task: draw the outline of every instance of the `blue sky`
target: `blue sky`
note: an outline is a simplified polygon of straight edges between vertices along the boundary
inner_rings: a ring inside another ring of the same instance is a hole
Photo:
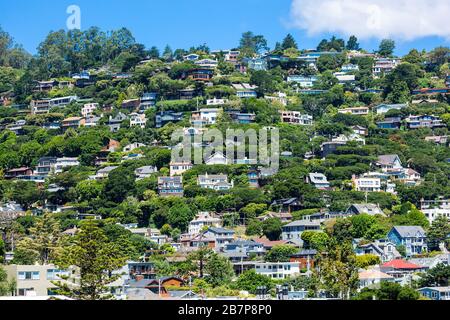
[[[346,39],[350,33],[361,34],[360,43],[366,50],[375,50],[384,35],[394,38],[397,43],[397,55],[405,54],[412,48],[428,50],[440,45],[449,46],[450,33],[447,28],[448,22],[443,24],[447,29],[436,33],[434,26],[414,31],[416,22],[411,18],[418,19],[416,12],[408,12],[398,19],[395,17],[391,20],[400,20],[402,26],[409,23],[404,29],[385,19],[381,23],[382,27],[373,32],[362,27],[360,22],[352,24],[360,15],[361,3],[366,3],[362,10],[374,4],[382,6],[384,10],[403,10],[390,3],[397,1],[377,0],[353,0],[305,0],[248,0],[230,1],[204,0],[127,0],[19,0],[9,1],[1,0],[0,5],[0,26],[9,33],[31,53],[35,53],[38,45],[51,30],[66,29],[66,21],[69,15],[65,12],[68,6],[74,4],[81,8],[81,28],[86,29],[91,26],[97,26],[104,30],[109,30],[125,27],[131,30],[137,41],[149,47],[155,45],[162,49],[167,43],[173,48],[188,48],[193,45],[207,43],[212,50],[231,48],[237,46],[241,33],[249,30],[265,36],[271,47],[288,33],[292,33],[301,48],[315,48],[321,39],[335,34]],[[444,22],[450,15],[450,7],[445,4],[449,0],[434,0],[442,3],[440,10],[443,14]],[[331,5],[335,6],[330,10],[322,10],[321,5]],[[439,17],[435,16],[429,20],[440,23]],[[324,14],[337,11],[330,16]],[[340,3],[341,7],[336,7],[336,2]],[[420,0],[409,0],[414,3]]]

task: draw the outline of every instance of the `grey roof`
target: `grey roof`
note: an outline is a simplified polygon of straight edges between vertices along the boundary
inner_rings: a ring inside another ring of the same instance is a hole
[[[247,240],[239,239],[235,241],[228,244],[226,245],[229,246],[233,246],[231,245],[240,246],[261,246],[263,245],[253,240]]]
[[[395,229],[401,237],[405,238],[406,237],[415,237],[419,232],[420,236],[421,236],[425,237],[425,233],[424,229],[420,226],[394,226],[393,229]]]
[[[441,292],[450,292],[450,286],[445,286],[447,287],[426,287],[418,289],[418,290],[422,290],[427,289],[433,290]]]
[[[215,233],[226,233],[232,234],[236,233],[232,230],[224,228],[211,227],[207,230],[210,231],[211,231]]]
[[[303,220],[296,220],[298,221],[294,221],[282,227],[286,227],[303,226],[319,226],[320,228],[320,223],[315,221]]]
[[[317,183],[328,183],[327,177],[324,174],[320,173],[309,173],[309,179],[310,179],[312,183],[316,184]]]
[[[394,154],[392,155],[382,155],[378,156],[378,161],[376,161],[380,164],[387,164],[385,165],[393,164],[398,157],[398,155]]]
[[[378,205],[369,203],[365,204],[352,204],[348,210],[347,209],[347,213],[351,207],[354,207],[358,213],[365,213],[373,215],[378,214],[384,214],[383,212]]]

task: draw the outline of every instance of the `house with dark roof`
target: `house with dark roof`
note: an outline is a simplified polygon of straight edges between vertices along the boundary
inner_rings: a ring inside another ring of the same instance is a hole
[[[427,252],[426,235],[424,229],[420,226],[395,226],[388,232],[388,239],[392,242],[397,246],[401,245],[405,247],[406,255],[409,256],[415,255]]]
[[[370,243],[364,244],[358,244],[355,250],[356,255],[363,255],[370,254],[375,255],[379,257],[382,263],[390,261],[396,259],[401,258],[401,255],[396,248],[396,245],[392,242],[388,240],[378,240]]]
[[[378,128],[381,129],[400,129],[401,125],[401,118],[399,117],[388,117],[381,121],[376,122]]]
[[[298,198],[289,198],[285,199],[280,199],[276,200],[271,204],[272,208],[278,209],[279,212],[287,212],[291,213],[291,212],[299,210],[301,206],[301,203]]]
[[[303,244],[303,240],[301,238],[302,233],[305,231],[320,231],[320,223],[315,221],[302,220],[298,220],[290,223],[282,227],[282,239],[285,240],[291,241],[295,243],[300,246],[304,245]]]

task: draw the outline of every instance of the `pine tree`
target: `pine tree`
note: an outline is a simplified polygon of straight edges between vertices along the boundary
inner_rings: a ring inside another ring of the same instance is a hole
[[[352,35],[349,39],[347,43],[346,48],[348,50],[360,50],[360,46],[358,42],[358,40],[356,36]]]
[[[284,39],[281,46],[283,50],[286,50],[291,48],[298,49],[297,43],[296,42],[294,38],[291,34],[288,34]]]
[[[112,298],[108,291],[107,285],[118,279],[120,275],[112,273],[120,268],[126,263],[128,257],[124,255],[118,244],[109,241],[103,230],[99,228],[96,221],[88,221],[83,224],[79,233],[75,235],[72,245],[66,246],[56,264],[60,268],[66,270],[74,269],[79,276],[79,280],[69,277],[62,277],[64,281],[57,281],[53,282],[58,288],[54,290],[59,294],[81,300],[103,300]]]

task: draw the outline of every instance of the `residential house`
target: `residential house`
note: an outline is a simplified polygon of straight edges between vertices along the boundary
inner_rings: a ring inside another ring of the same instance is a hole
[[[378,128],[381,129],[400,129],[401,125],[401,118],[399,117],[388,117],[381,121],[376,122]]]
[[[173,177],[158,177],[158,187],[159,195],[164,197],[171,196],[178,197],[182,197],[184,193],[182,180],[182,176],[175,176]]]
[[[377,114],[384,114],[391,110],[400,110],[408,107],[408,104],[381,104],[373,108],[375,110]]]
[[[26,213],[21,206],[17,203],[13,201],[9,201],[11,202],[3,203],[0,202],[0,221],[3,222],[11,222],[19,217],[27,215],[26,214]]]
[[[50,99],[36,100],[32,100],[30,105],[31,107],[31,113],[35,115],[36,114],[45,114],[49,113],[50,109],[54,108],[55,107],[64,107],[71,103],[72,102],[78,100],[78,96],[66,96],[68,97],[63,97]]]
[[[87,117],[91,115],[93,115],[94,111],[98,109],[99,108],[99,104],[97,103],[87,103],[89,104],[84,104],[84,105],[81,111],[82,116],[86,118]]]
[[[382,155],[378,156],[378,158],[375,164],[377,167],[381,168],[382,172],[387,172],[389,171],[403,169],[401,161],[398,155],[394,154],[390,155]]]
[[[372,268],[370,269],[364,270],[359,272],[358,276],[359,280],[359,290],[360,290],[367,287],[372,288],[378,286],[383,282],[394,282],[395,278],[394,277],[383,272],[382,272],[376,268]]]
[[[291,83],[292,82],[298,84],[299,87],[304,88],[312,88],[317,81],[319,80],[317,76],[307,76],[295,75],[291,75],[287,77],[287,82]]]
[[[170,298],[169,289],[174,288],[178,288],[182,287],[184,283],[182,279],[177,277],[164,277],[156,279],[143,279],[138,276],[135,281],[130,281],[129,286],[130,289],[135,289],[137,288],[142,289],[146,289],[162,298]]]
[[[361,214],[378,215],[384,215],[384,213],[379,206],[380,205],[368,203],[363,203],[361,204],[353,204],[347,209],[345,213],[348,215],[357,215]]]
[[[429,137],[425,137],[425,141],[430,142],[432,142],[436,144],[446,145],[447,144],[449,140],[448,141],[448,136],[427,136]]]
[[[57,157],[43,157],[38,160],[38,163],[35,170],[35,174],[39,176],[46,176],[52,173],[53,173],[54,167],[57,161]]]
[[[352,74],[348,74],[345,72],[335,72],[333,75],[338,79],[339,83],[340,84],[344,85],[345,84],[353,84],[356,80],[356,76]]]
[[[297,198],[288,198],[286,199],[278,199],[274,201],[271,205],[274,209],[278,209],[279,212],[286,212],[290,213],[299,210],[301,206],[301,201]]]
[[[427,287],[421,288],[417,290],[423,297],[433,300],[442,301],[450,301],[450,286],[446,286],[444,287]]]
[[[381,190],[381,179],[379,178],[362,176],[358,177],[354,174],[352,177],[352,184],[355,191],[364,192],[380,192]]]
[[[146,125],[147,121],[145,114],[131,113],[130,116],[130,127],[134,127],[136,126],[141,128],[144,129]]]
[[[259,172],[258,170],[250,169],[247,174],[247,177],[249,182],[249,186],[252,188],[259,188],[259,179],[260,177]]]
[[[196,235],[204,231],[203,228],[215,227],[218,228],[222,226],[222,220],[219,218],[214,216],[214,214],[209,212],[199,212],[194,220],[193,220],[189,223],[188,232],[191,235]]]
[[[209,108],[207,109],[201,109],[192,113],[191,120],[190,119],[191,124],[201,126],[207,125],[211,125],[215,124],[218,117],[222,109],[213,108]]]
[[[123,148],[123,152],[130,152],[137,149],[141,148],[146,147],[146,144],[140,143],[139,142],[135,142],[128,145]]]
[[[235,233],[234,231],[229,229],[218,227],[209,227],[207,231],[203,234],[208,238],[214,238],[216,242],[215,244],[215,248],[219,250],[221,250],[225,245],[234,241],[234,237]]]
[[[215,97],[213,98],[215,99],[208,99],[206,102],[207,106],[226,105],[225,104],[229,103],[227,99],[219,99]]]
[[[269,277],[273,279],[286,279],[295,277],[301,274],[300,267],[299,263],[295,262],[256,262],[255,265],[255,270],[257,274],[262,275]]]
[[[374,63],[372,71],[373,71],[373,76],[376,80],[377,79],[392,72],[401,62],[401,59],[391,58],[377,58]]]
[[[33,170],[31,168],[27,167],[20,167],[22,168],[17,168],[9,170],[5,172],[4,177],[6,179],[12,179],[16,178],[20,176],[28,175],[32,175],[33,174]]]
[[[282,227],[282,239],[291,241],[295,243],[300,246],[304,245],[303,244],[303,240],[301,238],[302,233],[305,231],[320,231],[320,223],[313,221],[302,220],[298,220],[290,223]]]
[[[436,116],[432,115],[423,115],[413,116],[411,115],[405,119],[406,123],[408,129],[429,128],[433,129],[435,128],[444,127],[446,126],[440,118]]]
[[[367,107],[351,107],[349,108],[339,109],[338,112],[342,114],[361,115],[365,116],[369,114],[369,108]]]
[[[96,175],[90,177],[90,180],[100,180],[108,178],[109,174],[114,170],[118,168],[118,166],[108,166],[106,167],[101,169],[97,171]]]
[[[8,124],[6,127],[6,129],[10,131],[15,133],[16,135],[20,135],[24,134],[24,127],[26,124],[26,120],[17,120],[16,122],[12,124]]]
[[[236,91],[238,93],[236,93],[239,98],[256,98],[257,96],[257,94],[255,90],[258,87],[249,84],[247,83],[244,83],[240,84],[232,84],[232,86]]]
[[[229,114],[233,121],[240,124],[249,124],[254,122],[256,118],[256,114],[252,113],[244,113],[238,112],[232,111],[234,112],[226,112]]]
[[[160,128],[164,126],[168,123],[171,122],[173,123],[181,121],[183,118],[183,113],[181,112],[167,111],[161,111],[156,114],[155,120],[156,128]]]
[[[60,270],[55,266],[50,264],[48,265],[9,265],[3,266],[9,279],[16,279],[15,294],[18,296],[45,296],[56,295],[53,291],[56,287],[52,282],[53,281],[63,280],[62,277],[71,275],[68,271]]]
[[[325,158],[330,154],[334,153],[337,149],[339,147],[346,145],[347,142],[345,141],[328,141],[330,142],[326,142],[322,143],[321,148],[321,154],[322,158]]]
[[[101,117],[93,116],[95,115],[89,115],[91,116],[87,116],[84,121],[84,126],[90,128],[90,127],[94,127],[98,125],[101,119]]]
[[[264,98],[272,102],[275,102],[281,104],[281,105],[286,107],[288,105],[288,101],[287,96],[286,94],[281,92],[277,92],[275,96],[265,96]]]
[[[209,68],[196,68],[194,69],[189,71],[188,74],[188,78],[194,81],[198,81],[207,82],[211,81],[214,75],[214,71]]]
[[[358,244],[355,250],[356,255],[361,255],[370,254],[375,255],[379,257],[382,263],[390,261],[394,259],[401,258],[401,255],[396,248],[396,245],[391,241],[384,239],[380,239],[382,240],[377,240],[373,242],[365,244]]]
[[[193,168],[193,164],[189,161],[190,162],[171,162],[170,165],[170,175],[171,177],[176,176],[180,176],[186,172],[187,171],[192,169]]]
[[[230,184],[228,181],[228,176],[226,175],[221,174],[217,175],[210,175],[207,173],[204,175],[199,175],[197,180],[197,184],[203,189],[209,189],[217,191],[225,191],[230,189],[234,187],[233,180]]]
[[[149,177],[153,174],[158,172],[158,170],[156,166],[144,166],[136,169],[135,171],[136,181],[141,180]]]
[[[116,132],[120,129],[122,122],[123,122],[129,118],[124,114],[125,113],[120,112],[115,116],[109,116],[109,120],[107,123],[107,124],[110,128],[111,132]]]
[[[402,259],[396,259],[383,263],[380,267],[380,271],[392,276],[396,279],[400,279],[411,278],[412,273],[423,271],[422,267],[404,260]]]
[[[359,70],[359,66],[355,64],[351,64],[351,63],[349,64],[344,64],[341,68],[341,72],[347,73],[352,72],[358,71]]]
[[[401,245],[405,247],[405,251],[407,256],[411,256],[427,252],[426,235],[424,229],[420,226],[395,226],[388,232],[388,239],[392,242],[397,246]]]
[[[283,111],[281,110],[279,111],[282,122],[292,124],[300,125],[309,126],[313,124],[313,117],[309,115],[304,114],[304,115],[297,111]]]
[[[421,202],[420,209],[425,215],[430,223],[431,225],[435,219],[440,216],[446,217],[450,222],[450,200],[448,199],[430,200],[426,200],[422,199]]]
[[[217,60],[209,59],[202,59],[194,62],[195,64],[201,68],[211,69],[215,69],[218,65],[218,61]]]
[[[192,53],[190,54],[189,54],[183,57],[184,60],[187,61],[196,61],[201,57],[197,54]]]
[[[140,99],[139,112],[144,112],[147,110],[156,106],[157,97],[157,93],[151,92],[149,93],[144,93]]]
[[[81,117],[70,117],[63,120],[62,120],[61,124],[61,128],[65,131],[69,129],[77,129],[84,125],[85,123],[85,119]]]
[[[54,172],[55,174],[62,173],[65,168],[74,167],[74,166],[78,166],[81,164],[80,163],[76,157],[65,157],[61,158],[57,158],[56,162],[54,165]]]
[[[297,253],[291,255],[290,258],[290,262],[294,262],[299,263],[300,270],[304,270],[305,269],[309,271],[314,267],[315,263],[315,259],[318,252],[314,249],[303,249]]]
[[[306,178],[306,182],[314,185],[316,189],[322,190],[326,190],[330,189],[330,184],[327,179],[327,178],[324,174],[320,173],[309,173],[307,177]]]
[[[247,257],[251,255],[262,256],[265,252],[264,245],[260,243],[253,240],[248,240],[238,239],[234,241],[225,245],[223,249],[224,253],[242,253]]]
[[[348,135],[344,134],[342,134],[332,139],[332,142],[339,142],[346,143],[352,141],[358,142],[359,144],[364,145],[365,145],[366,142],[364,137],[360,136],[361,135],[354,133],[352,133]]]
[[[266,59],[260,58],[249,58],[245,60],[247,62],[248,68],[257,71],[267,71],[268,69],[268,63]]]
[[[354,134],[360,135],[363,136],[367,136],[368,134],[368,129],[364,127],[357,125],[353,126],[350,128],[352,129]]]
[[[128,274],[130,279],[132,280],[136,280],[137,278],[146,279],[155,279],[156,277],[156,273],[154,264],[151,262],[137,262],[129,261],[131,262],[127,262]]]
[[[267,219],[274,218],[280,219],[282,223],[287,223],[292,221],[293,217],[291,213],[287,212],[268,212],[264,214],[257,217],[258,220],[262,221],[266,221]]]

